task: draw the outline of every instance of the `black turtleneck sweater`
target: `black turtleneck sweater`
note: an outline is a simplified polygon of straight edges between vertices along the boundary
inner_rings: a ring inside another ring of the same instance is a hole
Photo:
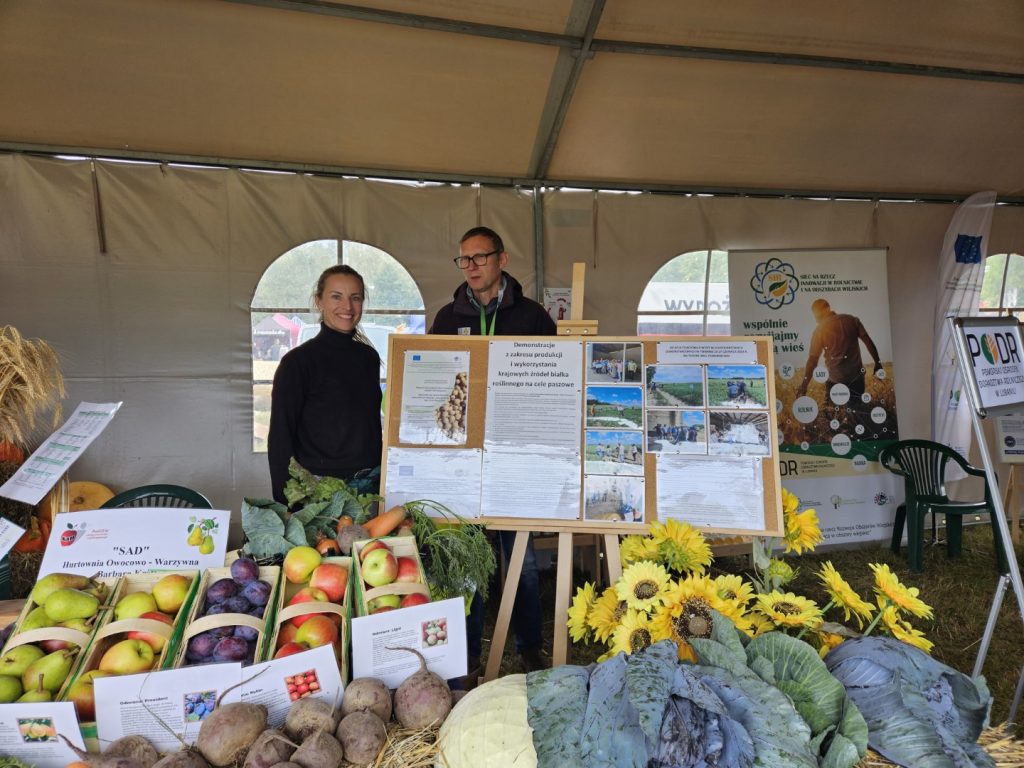
[[[268,453],[273,495],[277,501],[285,503],[284,486],[288,479],[288,464],[292,457],[313,474],[347,479],[358,470],[379,466],[382,452],[382,438],[380,414],[379,356],[373,347],[322,324],[317,336],[287,353],[281,360],[274,377],[270,426],[268,440]]]

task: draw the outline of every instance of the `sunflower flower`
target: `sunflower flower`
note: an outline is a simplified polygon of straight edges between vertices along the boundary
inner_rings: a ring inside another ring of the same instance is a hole
[[[595,639],[601,642],[606,642],[625,614],[627,607],[625,601],[620,600],[614,588],[607,588],[595,601],[587,616],[587,624],[593,632]]]
[[[798,497],[783,487],[781,490],[781,495],[783,506],[784,515],[792,515],[797,512],[800,502]]]
[[[629,608],[623,617],[621,622],[612,634],[609,653],[613,655],[619,652],[630,654],[644,649],[665,637],[655,632],[652,626],[650,616],[644,611],[640,611]]]
[[[831,632],[818,631],[816,634],[819,644],[818,652],[820,657],[823,658],[827,655],[829,651],[841,644],[846,639],[842,636]]]
[[[918,648],[926,653],[930,654],[934,644],[925,638],[922,632],[914,628],[906,621],[902,619],[895,605],[890,605],[882,611],[882,620],[891,635],[896,639]]]
[[[713,627],[712,600],[720,600],[712,590],[709,594],[707,586],[711,583],[698,578],[694,580],[684,580],[672,593],[672,599],[657,608],[652,621],[652,626],[659,637],[663,636],[671,639],[677,644],[679,661],[696,662],[696,656],[688,641],[692,637],[709,638]]]
[[[681,523],[674,519],[668,519],[665,523],[657,522],[650,524],[650,538],[657,546],[659,558],[671,570],[678,573],[703,573],[713,560],[711,549],[700,532],[687,523]]]
[[[794,511],[790,514],[784,514],[785,533],[784,538],[786,553],[795,552],[799,555],[806,551],[812,551],[822,539],[816,510],[808,509],[801,513]]]
[[[791,565],[781,558],[772,558],[768,563],[765,573],[766,579],[774,590],[793,581],[798,576],[798,569],[794,569]]]
[[[588,582],[579,588],[568,611],[568,620],[567,624],[570,636],[574,643],[585,639],[589,640],[592,631],[588,621],[588,616],[593,607],[596,600],[596,594],[594,585]]]
[[[775,626],[772,620],[759,611],[754,611],[746,615],[746,623],[742,626],[737,623],[737,628],[746,633],[749,637],[753,638],[771,631],[775,630]]]
[[[783,593],[777,590],[767,594],[759,594],[756,598],[758,610],[771,620],[778,627],[787,627],[816,628],[821,622],[821,611],[814,602],[806,598],[790,593]]]
[[[747,606],[754,595],[754,587],[738,575],[730,574],[722,574],[715,579],[715,585],[719,597],[726,601],[734,601],[743,608]]]
[[[620,600],[624,600],[629,608],[640,611],[647,611],[662,603],[670,587],[669,577],[663,566],[647,561],[639,561],[627,567],[615,585],[616,593]]]
[[[844,611],[844,620],[849,621],[852,614],[856,619],[858,628],[862,628],[865,620],[870,620],[875,608],[869,603],[861,598],[858,594],[841,576],[830,561],[826,561],[818,571],[818,577],[829,595],[833,604]]]
[[[623,538],[620,544],[620,556],[623,564],[627,565],[640,560],[653,560],[657,558],[658,552],[657,544],[653,540],[648,537],[636,535],[630,535]]]
[[[932,608],[918,598],[919,590],[915,587],[904,586],[886,564],[870,563],[869,565],[875,576],[875,583],[874,590],[878,599],[879,608],[884,609],[890,604],[919,618],[933,619]]]

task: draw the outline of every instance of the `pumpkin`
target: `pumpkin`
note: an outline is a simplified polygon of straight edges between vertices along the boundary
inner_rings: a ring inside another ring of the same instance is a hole
[[[15,464],[20,465],[24,463],[26,457],[24,452],[19,446],[12,442],[7,440],[0,440],[0,462],[11,462]]]
[[[468,692],[456,705],[441,725],[437,741],[443,755],[436,765],[450,768],[537,768],[537,756],[533,746],[532,731],[527,718],[527,687],[525,674],[514,674],[487,682]]]
[[[69,511],[73,512],[80,511],[89,511],[98,509],[115,495],[109,488],[97,482],[85,481],[71,482],[68,489],[69,499]]]
[[[50,529],[49,523],[45,522],[40,523],[39,518],[32,516],[29,528],[15,544],[12,551],[23,553],[43,552],[45,550],[49,535]]]

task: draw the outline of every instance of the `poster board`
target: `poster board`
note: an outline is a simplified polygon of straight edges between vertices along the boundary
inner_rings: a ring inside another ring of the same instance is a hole
[[[1024,346],[1019,323],[1015,317],[970,317],[956,318],[954,339],[958,355],[973,395],[977,414],[983,418],[1020,411],[1024,405]]]
[[[540,337],[420,336],[392,334],[389,344],[381,487],[387,505],[428,498],[499,530],[570,531],[585,533],[644,533],[649,523],[670,518],[684,520],[708,533],[781,535],[782,523],[772,343],[768,337]]]
[[[995,419],[996,429],[996,442],[999,452],[999,462],[1006,464],[1024,464],[1024,410],[1011,414],[1007,414]]]

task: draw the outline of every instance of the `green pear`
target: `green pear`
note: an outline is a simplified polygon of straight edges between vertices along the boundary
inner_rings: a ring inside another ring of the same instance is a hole
[[[92,631],[92,623],[86,619],[77,618],[61,622],[60,626],[66,628],[82,632],[89,635]]]
[[[86,589],[92,587],[94,583],[89,577],[70,574],[54,573],[48,575],[37,581],[30,595],[31,601],[38,605],[43,605],[48,597],[56,590],[65,588],[76,589]]]
[[[40,674],[35,687],[26,691],[16,702],[48,702],[52,700],[53,694],[44,687],[44,675]]]
[[[11,676],[0,676],[0,703],[10,703],[16,701],[23,693],[23,687],[20,678]]]
[[[41,678],[41,686],[52,693],[56,693],[61,687],[70,673],[75,652],[65,649],[56,651],[41,658],[30,664],[22,676],[23,686],[27,689],[33,686],[34,681]]]
[[[0,675],[22,677],[29,665],[46,655],[41,649],[31,644],[27,644],[10,648],[0,659]]]
[[[109,593],[109,589],[107,585],[101,582],[97,581],[92,583],[89,587],[81,589],[86,593],[94,596],[102,603],[106,601]]]
[[[53,626],[56,622],[47,615],[44,606],[38,606],[29,612],[18,629],[19,633]]]
[[[75,619],[86,619],[96,615],[100,604],[97,598],[83,591],[73,589],[63,588],[54,591],[47,598],[44,604],[46,614],[54,621],[59,623]]]

